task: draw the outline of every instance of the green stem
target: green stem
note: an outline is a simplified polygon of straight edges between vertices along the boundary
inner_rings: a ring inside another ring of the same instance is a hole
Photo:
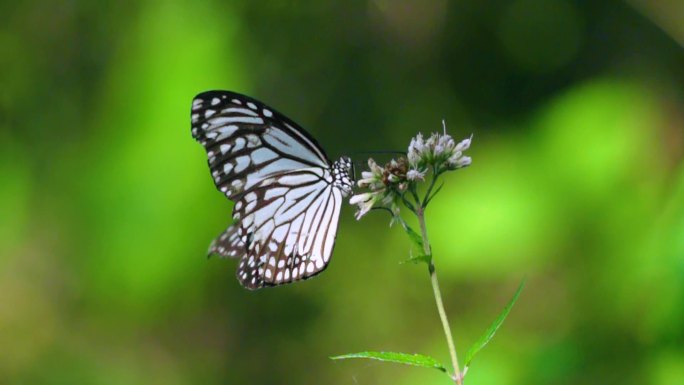
[[[425,195],[422,203],[422,207],[426,207],[429,198],[432,190],[436,182],[438,176],[437,172],[436,167],[433,167],[432,172],[433,173],[429,186]]]
[[[433,291],[440,318],[444,331],[448,346],[454,372],[453,377],[455,384],[462,385],[462,377],[460,372],[456,350],[448,320],[444,307],[435,268],[432,258],[431,249],[428,238],[424,215],[424,207],[419,206],[416,211],[421,231],[423,242],[423,246],[425,254],[430,256],[429,269]]]

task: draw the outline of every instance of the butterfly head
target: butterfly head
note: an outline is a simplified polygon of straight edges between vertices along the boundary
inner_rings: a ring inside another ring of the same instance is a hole
[[[349,157],[344,156],[334,162],[332,168],[334,179],[333,185],[341,190],[343,196],[345,197],[349,196],[352,192],[353,185],[354,181],[353,180],[352,171],[353,163]]]

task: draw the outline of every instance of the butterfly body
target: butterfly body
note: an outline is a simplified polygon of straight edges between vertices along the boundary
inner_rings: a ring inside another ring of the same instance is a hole
[[[234,202],[233,213],[234,223],[211,244],[209,253],[240,259],[236,278],[248,289],[279,285],[311,277],[323,271],[329,263],[335,240],[342,200],[351,193],[353,184],[350,174],[351,162],[346,156],[332,163],[316,140],[295,123],[273,109],[254,99],[229,91],[208,91],[200,94],[194,98],[191,111],[192,135],[206,149],[212,177],[218,189]]]

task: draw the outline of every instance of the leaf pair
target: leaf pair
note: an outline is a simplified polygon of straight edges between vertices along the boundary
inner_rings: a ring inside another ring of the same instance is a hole
[[[422,354],[411,354],[396,352],[365,351],[363,352],[347,354],[331,357],[331,359],[336,360],[358,358],[372,359],[382,361],[422,367],[436,369],[444,373],[449,374],[447,370],[443,365],[433,358]],[[473,344],[467,352],[463,369],[463,376],[466,373],[475,355],[491,341],[497,331],[503,323],[517,300],[525,284],[525,280],[523,280],[512,298],[503,310],[482,336]],[[419,256],[408,260],[411,261],[419,258],[423,258],[428,256]]]
[[[419,264],[419,263],[423,262],[429,265],[432,261],[432,256],[424,254],[424,245],[422,237],[417,233],[409,226],[404,222],[402,222],[402,226],[415,246],[419,248],[421,254],[417,256],[412,256],[408,259],[404,261],[400,262],[400,264],[409,263]]]

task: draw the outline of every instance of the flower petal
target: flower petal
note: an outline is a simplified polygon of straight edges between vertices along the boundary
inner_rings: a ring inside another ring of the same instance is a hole
[[[372,194],[373,193],[361,193],[363,194],[358,194],[351,197],[349,201],[350,204],[354,205],[363,202],[365,202],[371,198]]]

